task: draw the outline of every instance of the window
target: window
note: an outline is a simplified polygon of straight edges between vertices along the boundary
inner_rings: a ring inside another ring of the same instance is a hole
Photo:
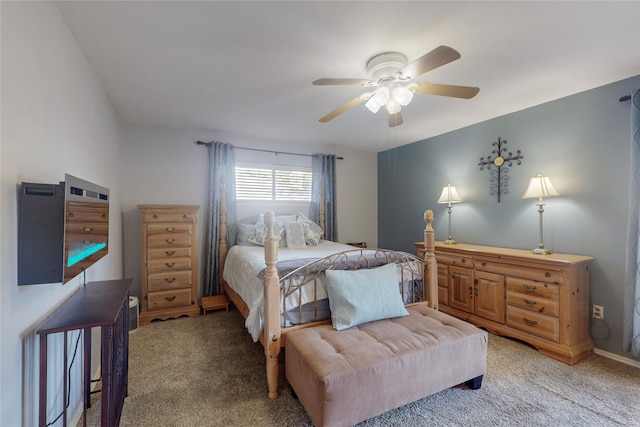
[[[279,165],[275,166],[237,165],[235,169],[236,185],[236,200],[295,201],[311,202],[312,182],[312,174],[310,168],[298,167],[291,167]]]

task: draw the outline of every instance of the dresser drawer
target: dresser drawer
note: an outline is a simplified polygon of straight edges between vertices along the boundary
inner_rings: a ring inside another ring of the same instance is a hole
[[[511,327],[548,340],[559,342],[559,319],[557,318],[508,305],[507,308],[507,325]]]
[[[476,269],[478,270],[487,271],[498,274],[502,274],[506,276],[513,276],[531,280],[558,284],[562,283],[562,272],[558,270],[529,267],[521,265],[514,265],[506,263],[477,259],[476,262]]]
[[[186,288],[184,289],[166,290],[155,292],[150,292],[148,295],[148,304],[149,310],[163,309],[170,308],[182,307],[190,305],[192,300],[191,295],[191,288]]]
[[[98,222],[109,223],[109,208],[108,204],[98,203],[90,203],[82,202],[84,203],[67,202],[65,214],[66,216],[66,222],[77,222],[94,223]]]
[[[448,286],[448,266],[443,264],[438,263],[437,266],[437,274],[438,286],[440,287],[447,288]]]
[[[195,223],[195,214],[191,213],[161,212],[154,213],[146,212],[143,218],[145,223]]]
[[[68,230],[68,234],[71,234],[78,238],[78,236],[87,236],[91,235],[108,236],[108,223],[90,223],[70,222],[66,224]]]
[[[153,291],[170,289],[187,288],[191,286],[192,282],[192,271],[184,271],[166,272],[149,274],[147,277],[147,282],[148,290]]]
[[[452,254],[448,254],[436,253],[436,257],[437,263],[440,263],[468,268],[473,268],[474,264],[474,259],[470,256],[460,256]]]
[[[438,300],[439,304],[445,305],[449,305],[449,293],[448,288],[444,287],[438,286]]]
[[[189,234],[158,234],[152,235],[147,237],[147,243],[149,248],[158,248],[181,247],[190,247],[192,244],[192,236]]]
[[[191,270],[192,264],[191,258],[187,257],[182,257],[178,258],[161,258],[148,261],[148,273],[163,272],[181,270]]]
[[[192,231],[192,224],[174,224],[169,223],[165,224],[147,224],[147,235],[163,234],[180,233],[190,234]]]
[[[555,316],[559,316],[559,301],[543,298],[533,295],[528,295],[517,292],[507,291],[507,304],[519,307],[544,314]]]
[[[546,299],[553,301],[559,301],[559,286],[555,284],[534,281],[511,277],[506,277],[507,292],[515,292],[534,297]]]
[[[165,248],[149,249],[147,253],[148,260],[154,260],[160,258],[166,258],[191,257],[192,255],[192,247],[167,247]]]

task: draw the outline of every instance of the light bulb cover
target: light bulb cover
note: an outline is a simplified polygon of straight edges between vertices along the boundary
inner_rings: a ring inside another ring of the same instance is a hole
[[[412,100],[413,96],[413,92],[406,87],[398,85],[392,89],[391,93],[393,98],[402,106],[407,106]]]
[[[378,112],[381,107],[381,106],[376,100],[375,95],[369,98],[369,99],[365,104],[366,107],[374,114]]]
[[[389,114],[396,114],[400,112],[401,110],[401,105],[392,97],[390,98],[389,98],[386,104],[386,109]]]

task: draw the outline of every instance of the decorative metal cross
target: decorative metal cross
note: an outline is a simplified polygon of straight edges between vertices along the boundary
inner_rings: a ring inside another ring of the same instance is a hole
[[[480,170],[484,170],[485,166],[490,173],[490,195],[497,194],[499,204],[501,194],[509,194],[508,185],[509,177],[508,175],[509,169],[505,164],[511,167],[514,161],[520,166],[523,157],[520,150],[517,150],[515,155],[502,146],[507,143],[507,140],[503,140],[499,137],[497,141],[491,144],[497,148],[492,150],[491,155],[485,157],[481,157],[479,162]],[[491,168],[495,166],[496,170]],[[506,156],[503,153],[507,152]]]

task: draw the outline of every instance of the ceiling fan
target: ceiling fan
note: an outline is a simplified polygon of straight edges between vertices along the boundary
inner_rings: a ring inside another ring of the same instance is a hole
[[[369,110],[375,113],[383,106],[387,113],[389,127],[397,126],[403,123],[400,107],[408,105],[411,101],[414,93],[454,97],[468,99],[472,98],[479,92],[479,88],[474,87],[418,82],[413,80],[423,74],[460,58],[460,53],[447,46],[440,46],[409,63],[407,59],[403,54],[396,52],[387,52],[376,55],[367,61],[366,68],[370,79],[334,78],[323,78],[313,81],[313,85],[352,85],[372,88],[372,91],[366,92],[338,107],[318,120],[322,122],[327,122],[350,109],[364,102]]]

